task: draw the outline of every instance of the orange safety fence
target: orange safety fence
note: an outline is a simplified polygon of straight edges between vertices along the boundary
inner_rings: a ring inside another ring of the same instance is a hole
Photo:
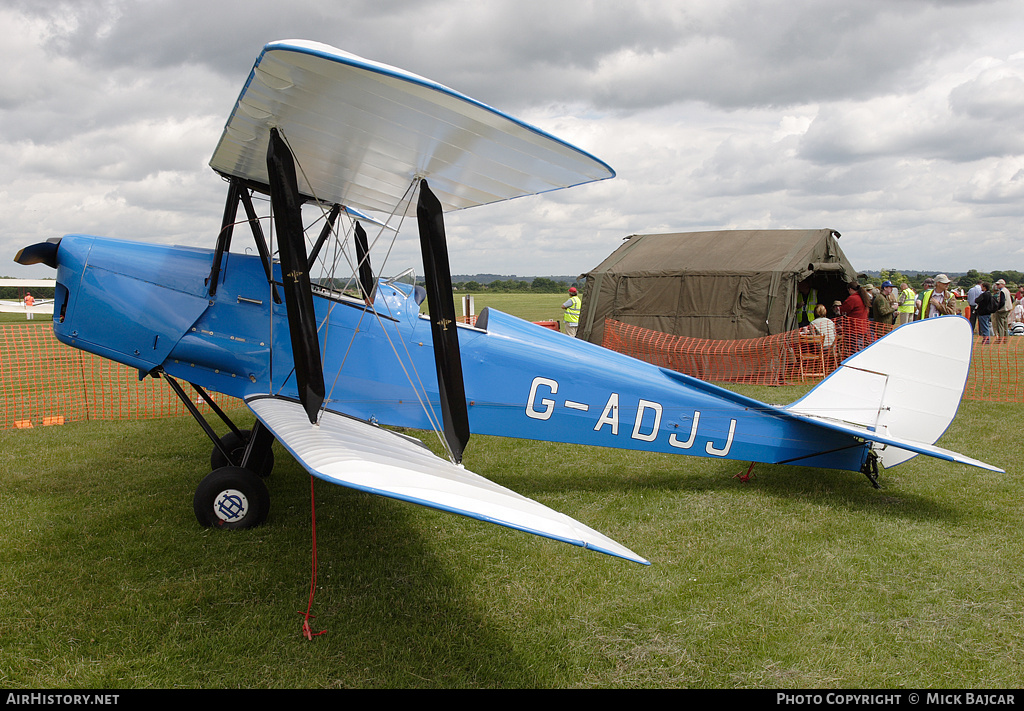
[[[820,379],[832,372],[843,360],[892,330],[893,326],[842,317],[834,320],[836,337],[832,346],[827,346],[821,337],[796,331],[759,338],[736,340],[713,340],[671,335],[606,319],[603,346],[653,364],[681,372],[708,381],[748,383],[777,386],[813,379]],[[1021,378],[1021,358],[1024,354],[1024,337],[1011,337],[984,343],[981,337],[975,337],[971,366],[964,394],[965,399],[1005,402],[1024,401],[1024,383]]]
[[[140,381],[137,370],[59,343],[47,326],[0,325],[0,429],[35,427],[90,420],[144,419],[186,415],[186,408],[165,383],[150,377]],[[829,349],[821,343],[802,337],[798,331],[754,339],[722,341],[675,336],[607,320],[603,346],[708,381],[780,385],[824,377],[853,352],[888,332],[892,327],[869,322],[863,336],[854,330],[866,324],[853,324],[846,317],[836,320],[838,338]],[[1024,336],[993,339],[988,343],[976,336],[971,367],[964,398],[998,402],[1024,402],[1024,380],[1021,376]],[[241,401],[221,394],[210,393],[220,407],[237,407]],[[208,412],[208,406],[194,393],[190,393],[201,411]]]
[[[65,345],[55,339],[49,326],[0,325],[0,429],[23,428],[62,424],[75,421],[141,419],[187,415],[188,411],[168,385],[159,379],[147,378],[141,381],[137,370]],[[240,405],[240,400],[211,392],[212,399],[221,407]],[[202,412],[208,412],[210,407],[186,386],[187,391]]]

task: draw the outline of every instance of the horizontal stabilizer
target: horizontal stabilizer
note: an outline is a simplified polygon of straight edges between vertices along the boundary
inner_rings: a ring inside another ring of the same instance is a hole
[[[366,492],[451,512],[583,547],[643,564],[649,562],[602,534],[566,516],[436,456],[417,440],[343,415],[325,411],[316,425],[310,424],[301,405],[295,401],[269,396],[257,396],[246,400],[248,406],[277,439],[311,474],[328,481]]]
[[[789,414],[805,421],[836,431],[847,433],[889,447],[894,447],[915,454],[923,454],[948,461],[969,465],[995,472],[1004,473],[1004,470],[976,459],[930,444],[889,436],[883,431],[874,431],[865,427],[829,419],[803,415],[790,410]],[[885,449],[879,453],[880,459],[884,462]]]

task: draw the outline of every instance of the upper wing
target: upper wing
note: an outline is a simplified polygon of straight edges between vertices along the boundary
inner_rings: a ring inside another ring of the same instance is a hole
[[[390,213],[401,202],[414,178],[425,177],[446,211],[543,192],[615,176],[609,166],[578,148],[442,85],[403,70],[363,59],[324,44],[291,39],[266,45],[240,95],[209,165],[220,173],[267,185],[266,154],[270,129],[276,127],[284,134],[300,168],[299,187],[303,194],[327,202]]]
[[[452,512],[569,543],[644,564],[649,562],[607,537],[570,518],[434,455],[419,441],[340,414],[324,411],[317,425],[311,426],[300,403],[272,396],[257,396],[246,399],[247,405],[278,440],[310,473],[325,480],[367,492]]]

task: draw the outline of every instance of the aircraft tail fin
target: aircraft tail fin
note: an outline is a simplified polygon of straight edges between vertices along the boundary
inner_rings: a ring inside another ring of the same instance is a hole
[[[970,365],[973,336],[969,321],[959,316],[946,316],[919,321],[901,326],[844,361],[839,368],[805,396],[785,408],[791,414],[875,433],[877,437],[866,437],[884,445],[875,449],[881,463],[888,468],[922,453],[932,454],[933,444],[947,429],[957,411],[964,389]],[[893,440],[918,445],[912,450],[893,445]],[[977,465],[981,464],[962,456],[958,461]]]

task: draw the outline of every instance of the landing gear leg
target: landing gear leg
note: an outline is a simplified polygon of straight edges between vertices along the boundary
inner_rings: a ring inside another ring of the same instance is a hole
[[[220,438],[177,380],[160,371],[153,371],[153,377],[163,377],[213,443],[211,458],[212,471],[199,485],[194,496],[194,510],[198,521],[202,526],[232,529],[251,528],[264,522],[269,508],[269,493],[262,479],[271,473],[274,463],[272,448],[274,438],[272,433],[258,420],[252,430],[240,430],[201,387],[190,383],[195,391],[231,430]]]
[[[274,466],[274,456],[271,448],[275,438],[258,420],[252,431],[248,430],[231,431],[215,442],[211,455],[211,468],[215,470],[225,466],[240,466],[252,471],[262,478],[269,476]]]
[[[875,489],[880,489],[878,482],[879,471],[878,466],[878,458],[874,451],[869,451],[866,459],[862,465],[861,472],[865,474]]]

